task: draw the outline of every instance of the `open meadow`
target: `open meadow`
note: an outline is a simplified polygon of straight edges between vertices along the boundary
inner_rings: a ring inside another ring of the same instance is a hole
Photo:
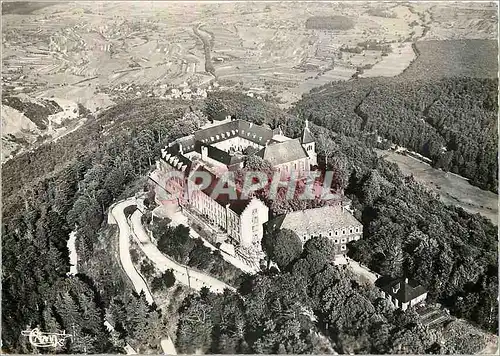
[[[489,219],[496,225],[498,225],[498,195],[492,192],[486,191],[472,185],[464,178],[450,172],[445,172],[439,169],[434,168],[427,164],[413,157],[384,150],[377,150],[377,154],[390,162],[396,163],[401,171],[406,175],[412,175],[419,182],[438,193],[441,199],[445,204],[459,206],[471,213],[478,213]]]

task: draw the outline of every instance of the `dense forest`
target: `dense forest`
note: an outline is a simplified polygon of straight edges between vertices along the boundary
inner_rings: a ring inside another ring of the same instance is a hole
[[[191,132],[194,128],[186,125],[182,118],[184,111],[174,104],[140,99],[112,108],[74,133],[60,140],[19,156],[3,165],[2,278],[2,345],[4,352],[31,353],[32,347],[21,333],[26,327],[39,327],[44,330],[63,330],[75,336],[63,351],[70,353],[107,353],[122,352],[123,342],[144,347],[137,350],[157,349],[161,331],[168,322],[157,307],[147,305],[145,297],[132,293],[133,289],[116,260],[111,242],[114,234],[105,229],[107,208],[124,194],[133,194],[138,188],[133,185],[150,170],[161,147],[172,138]],[[68,277],[69,265],[67,243],[69,232],[77,231],[77,248],[79,260],[79,274]],[[106,319],[115,326],[116,332],[110,334],[103,324]]]
[[[303,118],[307,118],[317,124],[348,136],[358,137],[364,134],[374,134],[425,156],[432,160],[433,166],[462,175],[481,188],[497,192],[498,179],[497,116],[498,101],[497,96],[498,81],[494,79],[454,78],[444,78],[437,80],[402,80],[398,78],[386,79],[363,79],[347,82],[335,82],[313,90],[296,103],[290,113]]]
[[[179,263],[190,267],[213,276],[218,279],[223,281],[229,285],[235,285],[243,272],[231,264],[224,260],[219,250],[212,251],[209,247],[205,246],[201,239],[192,239],[189,235],[189,228],[183,225],[179,225],[174,228],[168,225],[170,221],[154,219],[151,230],[158,242],[157,246],[160,251],[172,258]]]
[[[349,245],[352,257],[382,273],[400,275],[404,273],[416,279],[430,290],[430,300],[438,301],[449,308],[455,315],[468,319],[489,330],[497,330],[498,303],[496,299],[498,287],[497,244],[497,228],[488,220],[478,215],[469,214],[459,207],[447,206],[440,202],[436,193],[427,190],[411,177],[405,177],[395,165],[378,158],[372,149],[375,141],[372,135],[363,135],[353,122],[360,119],[355,112],[340,110],[350,105],[344,102],[339,108],[340,114],[331,107],[331,121],[324,121],[324,127],[312,126],[313,133],[317,139],[318,158],[340,177],[340,183],[356,209],[356,217],[365,225],[363,238]],[[256,121],[275,127],[281,125],[286,135],[297,138],[304,124],[302,119],[295,119],[289,114],[277,114],[264,104],[253,103],[255,99],[221,93],[209,98],[206,109],[222,104],[228,112],[238,114],[240,106],[246,106],[245,117],[255,117]],[[334,105],[327,95],[317,103],[324,103],[325,107]],[[354,96],[364,97],[362,93],[348,91]],[[354,83],[345,84],[355,87]],[[313,119],[318,124],[320,119]]]
[[[19,333],[28,326],[51,330],[64,330],[76,336],[63,351],[77,353],[121,353],[125,342],[140,351],[160,351],[158,343],[169,323],[168,317],[156,305],[147,305],[144,295],[136,295],[114,254],[117,229],[107,226],[106,213],[111,204],[143,188],[144,176],[153,166],[162,146],[173,139],[190,133],[199,126],[199,117],[191,114],[187,120],[185,104],[168,101],[140,99],[115,106],[60,140],[14,158],[3,165],[2,278],[2,344],[5,352],[30,353],[33,347]],[[464,343],[453,332],[443,335],[422,325],[414,313],[400,313],[390,309],[371,286],[358,283],[349,270],[328,264],[328,241],[316,239],[285,254],[275,250],[271,253],[281,256],[280,271],[273,269],[237,281],[239,294],[227,291],[223,296],[205,292],[187,297],[178,311],[180,315],[176,338],[177,351],[282,353],[365,352],[378,353],[473,352],[476,342],[471,335]],[[396,166],[377,158],[372,149],[373,136],[360,134],[363,121],[354,111],[345,110],[345,120],[332,108],[332,125],[323,121],[323,127],[312,125],[323,164],[338,172],[339,182],[353,201],[357,216],[365,226],[363,238],[350,246],[352,256],[376,270],[386,273],[406,273],[430,289],[430,298],[448,306],[453,314],[492,331],[497,329],[498,302],[497,248],[496,229],[487,220],[454,207],[448,207],[410,178],[405,178]],[[304,108],[299,119],[259,100],[236,94],[222,93],[207,99],[205,110],[222,107],[235,116],[273,127],[282,126],[286,134],[297,137],[308,111]],[[201,247],[185,242],[185,233],[167,230],[164,235],[180,234],[179,240],[164,241],[164,251],[180,250],[179,256],[202,268],[206,261],[193,259],[185,253]],[[76,231],[80,273],[68,277],[69,261],[66,245],[70,231]],[[104,326],[105,319],[116,328],[110,333]],[[324,102],[330,102],[329,95],[318,92],[318,96],[325,95]],[[319,126],[324,117],[312,117]],[[361,89],[351,95],[367,96]],[[438,341],[444,337],[450,342],[443,344]],[[203,250],[207,259],[215,257]],[[436,127],[435,134],[444,139]],[[433,110],[445,110],[437,106]]]
[[[429,329],[420,322],[417,314],[412,310],[405,312],[392,308],[372,285],[360,283],[348,268],[331,265],[330,259],[333,248],[332,242],[325,238],[316,238],[310,240],[298,250],[288,264],[282,266],[281,273],[273,268],[254,276],[250,276],[239,286],[238,293],[227,291],[221,296],[212,294],[207,291],[186,297],[181,308],[177,334],[178,351],[184,353],[228,353],[297,354],[310,353],[331,354],[335,352],[344,354],[361,353],[381,354],[386,353],[451,353],[474,352],[481,343],[481,337],[463,333],[459,322],[454,321],[443,331]]]

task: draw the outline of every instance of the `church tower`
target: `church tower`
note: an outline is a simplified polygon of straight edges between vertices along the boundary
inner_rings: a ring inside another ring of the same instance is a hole
[[[309,158],[309,160],[310,166],[314,166],[317,165],[317,155],[315,149],[315,143],[314,138],[311,132],[310,131],[308,124],[308,120],[306,118],[305,123],[305,127],[302,133],[301,138],[301,143],[304,148],[306,151]]]

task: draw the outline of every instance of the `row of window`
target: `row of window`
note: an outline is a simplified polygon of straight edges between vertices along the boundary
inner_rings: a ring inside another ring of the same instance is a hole
[[[334,232],[335,236],[338,236],[339,234],[344,235],[348,233],[348,234],[359,233],[361,232],[361,229],[358,227],[354,227],[356,228],[351,228],[347,229],[337,230]],[[332,231],[329,231],[329,235],[330,237],[333,236],[332,233]],[[321,238],[321,233],[320,236]]]
[[[289,170],[289,165],[285,165],[281,167],[278,167],[278,171],[279,171],[284,168],[284,169],[287,173]],[[304,162],[300,160],[299,165],[301,171],[304,170],[305,166]],[[297,170],[297,164],[298,163],[294,162],[294,170]]]
[[[325,237],[329,237],[330,237],[342,235],[357,233],[361,233],[361,229],[358,227],[354,228],[340,230],[337,230],[333,232],[331,231],[328,232],[328,236],[326,234]],[[322,237],[323,237],[323,234],[321,233],[317,236]],[[305,239],[305,234],[304,237]],[[339,240],[334,240],[337,241]],[[333,234],[334,232],[334,236]]]
[[[351,241],[358,240],[359,240],[360,236],[358,235],[353,236],[346,237],[339,239],[335,239],[333,240],[334,244],[340,244],[338,243],[344,244]],[[303,235],[302,238],[303,242],[304,242],[310,239],[308,238],[313,238],[317,236],[311,236]],[[322,237],[322,233],[321,235],[320,233],[318,237]]]
[[[235,135],[235,132],[233,129],[231,132],[226,132],[226,135],[223,133],[215,135],[215,139],[214,136],[212,136],[210,137],[210,141],[213,142],[214,140],[225,139],[230,138],[231,134]],[[249,137],[251,136],[254,139],[256,139],[257,135],[255,133],[247,132],[246,136]],[[259,135],[258,140],[261,141],[262,141],[263,137]],[[244,130],[243,129],[241,133],[242,135],[244,134]],[[202,141],[205,142],[209,140],[205,139]],[[239,131],[237,130],[236,130],[237,133]]]

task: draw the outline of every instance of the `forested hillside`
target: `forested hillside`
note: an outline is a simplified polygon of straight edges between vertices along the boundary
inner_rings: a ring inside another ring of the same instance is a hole
[[[64,330],[76,338],[64,350],[68,353],[120,353],[125,340],[144,352],[152,349],[158,351],[161,332],[168,323],[156,307],[149,308],[144,297],[135,295],[126,275],[122,272],[113,251],[113,234],[106,230],[106,216],[108,207],[122,197],[123,192],[142,178],[151,168],[162,146],[174,137],[191,132],[195,128],[186,125],[182,118],[184,109],[173,103],[139,100],[114,107],[76,132],[58,141],[17,157],[3,165],[2,271],[2,346],[4,351],[16,353],[30,353],[32,348],[27,339],[19,336],[26,326],[39,327],[43,330]],[[67,276],[69,265],[67,242],[71,230],[76,230],[79,272],[76,276]],[[103,325],[106,318],[115,324],[117,334],[110,334]],[[136,187],[128,191],[127,196],[135,192]]]
[[[357,118],[355,111],[339,110],[354,104],[363,94],[355,90],[353,95],[345,95],[346,100],[338,104],[339,111],[334,109],[335,102],[328,99],[327,89],[303,100],[301,104],[315,102],[329,116],[313,116],[313,121],[322,126],[313,126],[313,132],[318,141],[319,160],[324,162],[342,178],[347,195],[353,199],[357,217],[365,226],[363,238],[350,246],[353,256],[381,273],[400,274],[404,273],[418,280],[430,290],[430,299],[447,305],[456,315],[467,318],[488,329],[495,330],[498,305],[495,294],[498,287],[497,264],[497,235],[495,226],[488,220],[477,214],[471,215],[459,207],[447,206],[440,202],[436,194],[427,190],[411,178],[405,178],[396,165],[377,158],[372,148],[374,144],[372,135],[362,134],[361,129],[350,131],[354,126],[349,119],[343,127],[344,116]],[[212,105],[210,99],[222,105],[231,113],[238,110],[238,102],[256,113],[256,119],[273,127],[280,124],[288,135],[296,137],[303,126],[303,121],[290,115],[278,115],[264,104],[254,105],[252,99],[226,93],[210,97],[208,107]],[[358,89],[352,81],[344,85],[350,89]],[[466,87],[458,91],[467,97]],[[455,109],[441,106],[442,109]]]
[[[431,159],[435,167],[462,175],[470,179],[472,184],[488,190],[497,191],[498,177],[497,91],[498,81],[494,79],[454,78],[444,78],[437,80],[403,80],[399,78],[385,79],[361,79],[349,82],[335,82],[312,91],[297,102],[290,112],[303,118],[308,118],[316,124],[346,135],[359,137],[364,134],[375,133],[389,141],[417,152]]]
[[[158,341],[170,321],[156,306],[148,307],[143,296],[131,295],[132,290],[113,253],[113,232],[106,224],[107,210],[112,203],[141,189],[141,179],[152,168],[162,146],[174,138],[191,133],[199,123],[196,115],[182,118],[187,108],[174,102],[148,99],[129,102],[116,106],[61,140],[15,158],[3,165],[2,282],[2,340],[5,351],[20,353],[33,351],[27,341],[18,335],[27,326],[65,330],[78,336],[79,341],[68,344],[66,352],[114,353],[127,341],[140,351],[159,351]],[[181,309],[176,342],[179,351],[288,353],[363,352],[382,353],[475,352],[471,338],[467,343],[451,342],[459,350],[435,344],[442,337],[419,323],[414,314],[403,315],[389,310],[371,287],[358,284],[350,273],[326,263],[327,244],[321,240],[310,241],[281,272],[268,271],[249,279],[240,286],[241,297],[229,292],[220,297],[205,293],[188,297]],[[343,130],[341,117],[336,116],[337,125],[313,126],[322,162],[337,171],[365,226],[364,238],[350,246],[354,256],[378,271],[404,271],[430,289],[430,298],[450,307],[453,314],[468,319],[489,330],[496,330],[498,277],[496,229],[485,219],[445,205],[411,179],[404,178],[396,166],[377,158],[370,145],[371,136],[354,137],[361,129]],[[252,121],[275,127],[280,123],[287,134],[297,136],[304,122],[268,104],[242,95],[225,93],[207,99],[206,108],[220,105]],[[66,244],[70,231],[76,230],[80,273],[72,277],[66,276],[69,266]],[[118,332],[111,334],[102,325],[107,318],[115,325]],[[346,115],[357,115],[346,110]]]

